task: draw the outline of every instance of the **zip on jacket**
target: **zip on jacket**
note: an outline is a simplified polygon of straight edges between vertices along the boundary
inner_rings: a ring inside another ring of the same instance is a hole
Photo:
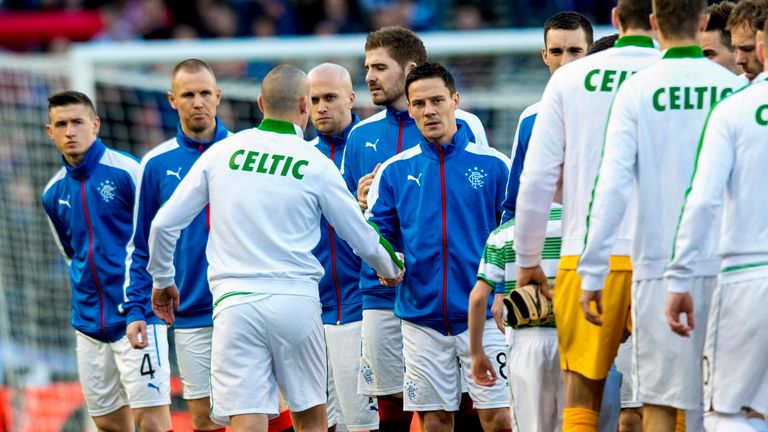
[[[320,225],[320,240],[312,252],[324,268],[325,273],[319,283],[319,293],[322,306],[322,319],[324,324],[344,324],[362,320],[362,298],[359,287],[361,259],[355,255],[348,243],[339,237],[334,229],[323,215]],[[350,131],[360,120],[356,114],[352,114],[352,121],[340,136],[331,137],[320,134],[310,143],[331,160],[337,168],[340,168],[347,139]]]
[[[421,138],[418,144],[386,162],[376,175],[371,190],[367,215],[370,221],[378,226],[382,235],[391,242],[402,244],[407,268],[404,281],[397,289],[395,308],[396,316],[413,323],[429,327],[446,335],[463,333],[467,327],[469,293],[473,287],[477,269],[487,237],[497,226],[501,213],[510,162],[506,156],[493,149],[470,142],[465,125],[460,125],[450,145],[438,146]],[[488,318],[492,299],[488,299]]]
[[[215,134],[211,141],[201,142],[186,136],[178,124],[176,137],[159,145],[148,153],[141,162],[134,216],[134,233],[127,249],[127,264],[128,271],[124,286],[125,298],[123,305],[128,323],[143,319],[148,313],[152,313],[149,302],[152,289],[152,279],[146,269],[149,257],[148,238],[151,223],[160,207],[169,199],[199,157],[216,143],[231,134],[217,117]],[[207,280],[208,263],[205,252],[210,228],[210,212],[207,206],[181,234],[177,250],[173,257],[174,265],[177,269],[176,282],[182,295],[174,326],[178,328],[212,327],[212,298]]]
[[[55,239],[70,268],[70,282],[72,290],[72,311],[71,324],[77,330],[95,339],[105,342],[116,341],[125,335],[126,321],[118,309],[123,299],[122,287],[125,276],[126,245],[131,235],[135,186],[139,165],[134,157],[109,149],[98,138],[92,145],[79,165],[75,167],[69,166],[62,157],[63,168],[50,180],[43,192],[42,201]],[[159,322],[151,312],[146,318],[154,322]]]
[[[397,111],[391,108],[387,108],[360,122],[352,129],[346,142],[341,171],[348,188],[355,196],[360,178],[372,172],[378,163],[384,163],[390,158],[418,144],[422,137],[414,121],[406,111]],[[381,286],[375,272],[363,262],[360,274],[360,285],[363,301],[363,309],[394,309],[395,288]],[[456,112],[457,124],[465,125],[471,141],[488,148],[488,140],[482,123],[475,115],[458,109]],[[394,244],[395,248],[399,250],[401,245]]]
[[[319,299],[318,283],[323,275],[323,268],[311,252],[320,239],[320,215],[324,215],[358,255],[374,264],[388,278],[401,274],[402,265],[391,246],[365,221],[335,165],[325,156],[304,141],[300,127],[288,122],[265,118],[257,129],[248,129],[226,138],[202,155],[168,201],[158,212],[152,224],[149,237],[150,260],[147,267],[156,287],[168,287],[175,281],[175,273],[172,258],[180,232],[211,202],[212,225],[206,252],[209,260],[208,278],[214,301],[214,313],[235,304],[247,303],[260,296],[254,294],[299,295]],[[281,197],[276,206],[275,196]]]

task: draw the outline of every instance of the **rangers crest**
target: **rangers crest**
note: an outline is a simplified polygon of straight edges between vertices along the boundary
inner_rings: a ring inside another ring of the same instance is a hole
[[[99,184],[98,190],[103,201],[108,202],[112,201],[116,196],[116,186],[113,182],[109,180],[105,180]]]
[[[468,169],[465,175],[467,177],[470,184],[473,189],[478,189],[484,186],[484,178],[488,176],[483,169],[479,169],[475,166],[476,167]]]

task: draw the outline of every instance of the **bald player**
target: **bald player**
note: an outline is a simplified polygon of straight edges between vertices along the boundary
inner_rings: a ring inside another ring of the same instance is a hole
[[[146,269],[148,254],[147,241],[151,222],[158,210],[169,198],[195,162],[203,153],[230,134],[216,114],[221,97],[213,69],[204,60],[188,59],[177,64],[171,75],[171,89],[168,93],[169,104],[180,115],[176,136],[158,145],[142,159],[140,176],[138,181],[134,217],[134,234],[128,246],[127,275],[124,286],[125,310],[128,326],[128,337],[134,349],[146,344],[146,325],[144,317],[152,290],[152,280]],[[224,431],[224,428],[211,422],[209,418],[209,385],[212,324],[212,300],[206,278],[207,264],[205,249],[208,237],[208,215],[203,210],[181,235],[179,251],[174,258],[178,273],[178,286],[184,293],[185,301],[180,305],[174,328],[175,346],[183,389],[183,398],[187,401],[194,431]]]
[[[402,264],[391,248],[364,219],[337,169],[328,158],[305,144],[302,129],[306,126],[310,110],[309,83],[305,74],[294,66],[283,65],[275,68],[264,79],[258,104],[265,116],[259,127],[243,131],[220,142],[201,157],[154,219],[149,238],[150,261],[147,268],[154,280],[153,311],[170,325],[179,300],[174,278],[173,254],[180,231],[209,203],[212,223],[206,252],[209,260],[208,278],[213,297],[214,321],[211,362],[211,416],[218,424],[231,424],[233,431],[267,431],[268,415],[278,415],[278,385],[291,407],[296,431],[327,431],[326,404],[327,365],[318,288],[324,269],[310,252],[319,240],[320,219],[322,213],[360,256],[385,277],[388,284],[396,284],[402,276]]]
[[[328,413],[329,427],[343,422],[350,431],[379,429],[378,407],[376,398],[357,394],[357,379],[360,357],[362,315],[362,297],[359,287],[359,279],[361,262],[347,243],[339,237],[332,225],[323,216],[321,220],[320,241],[312,251],[326,272],[318,285],[322,307],[322,318],[327,346],[329,382]],[[340,169],[348,134],[359,121],[359,117],[351,111],[356,97],[349,72],[338,64],[324,63],[309,71],[311,111],[309,116],[319,134],[311,143]]]

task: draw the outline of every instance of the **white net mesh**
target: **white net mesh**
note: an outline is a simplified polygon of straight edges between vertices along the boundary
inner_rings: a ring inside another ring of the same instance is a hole
[[[82,430],[82,395],[77,384],[73,331],[70,326],[70,295],[66,267],[50,235],[40,202],[41,189],[60,166],[60,158],[45,134],[47,95],[73,87],[94,96],[102,124],[101,136],[105,144],[141,157],[155,145],[175,134],[178,118],[166,101],[170,70],[181,58],[196,57],[212,61],[223,93],[219,114],[227,128],[234,131],[255,126],[262,117],[255,103],[261,78],[277,63],[292,63],[306,70],[325,61],[340,63],[350,70],[358,95],[357,112],[364,118],[379,109],[372,105],[364,81],[362,36],[349,37],[280,41],[244,41],[91,46],[83,51],[96,50],[85,56],[77,49],[71,58],[36,58],[0,57],[0,267],[0,430],[48,431]],[[539,59],[540,30],[473,39],[471,34],[442,34],[439,39],[424,37],[433,59],[448,65],[457,77],[463,108],[478,115],[487,127],[492,145],[509,154],[518,116],[524,107],[538,99],[549,75]],[[174,417],[175,429],[183,431],[184,417]],[[178,395],[174,400],[174,409],[180,401]]]

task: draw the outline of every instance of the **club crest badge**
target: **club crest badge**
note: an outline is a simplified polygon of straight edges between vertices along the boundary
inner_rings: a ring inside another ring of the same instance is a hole
[[[105,180],[99,184],[98,190],[103,201],[108,203],[113,200],[116,196],[116,190],[117,192],[116,186],[113,182],[109,180]]]
[[[487,175],[483,169],[479,169],[475,165],[475,167],[468,169],[465,174],[470,184],[473,189],[481,189],[484,185],[484,180]]]

